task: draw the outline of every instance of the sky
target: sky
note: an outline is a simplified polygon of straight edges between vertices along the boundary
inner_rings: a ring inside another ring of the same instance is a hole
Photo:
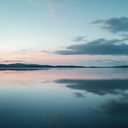
[[[128,1],[126,0],[0,0],[0,14],[1,18],[0,23],[0,63],[26,63],[47,64],[51,64],[56,65],[60,64],[67,65],[74,65],[97,66],[105,66],[124,65],[128,65],[128,12]]]

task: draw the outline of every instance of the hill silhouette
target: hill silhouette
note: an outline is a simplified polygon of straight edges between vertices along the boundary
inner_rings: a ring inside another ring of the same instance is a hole
[[[109,67],[104,67],[90,66],[82,66],[68,65],[54,65],[56,66],[52,65],[46,65],[36,64],[32,64],[18,63],[15,63],[11,64],[0,64],[0,70],[11,70],[15,69],[20,70],[24,69],[29,70],[35,70],[42,69],[57,68],[128,68],[128,65],[115,66]]]

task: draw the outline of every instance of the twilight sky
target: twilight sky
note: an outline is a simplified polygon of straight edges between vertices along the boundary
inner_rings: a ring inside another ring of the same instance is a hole
[[[128,4],[128,0],[0,0],[0,14],[1,18],[0,23],[0,63],[27,63],[50,64],[68,64],[93,66],[94,65],[108,66],[119,65],[124,65],[128,64]]]

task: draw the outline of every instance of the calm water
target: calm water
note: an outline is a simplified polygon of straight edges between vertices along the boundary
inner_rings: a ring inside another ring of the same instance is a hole
[[[128,128],[128,69],[53,69],[49,70],[22,71],[0,71],[0,128]]]

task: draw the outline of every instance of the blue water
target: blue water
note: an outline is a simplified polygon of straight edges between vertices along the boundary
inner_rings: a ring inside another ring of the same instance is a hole
[[[51,70],[19,71],[0,71],[0,128],[128,128],[128,69],[49,69]]]

